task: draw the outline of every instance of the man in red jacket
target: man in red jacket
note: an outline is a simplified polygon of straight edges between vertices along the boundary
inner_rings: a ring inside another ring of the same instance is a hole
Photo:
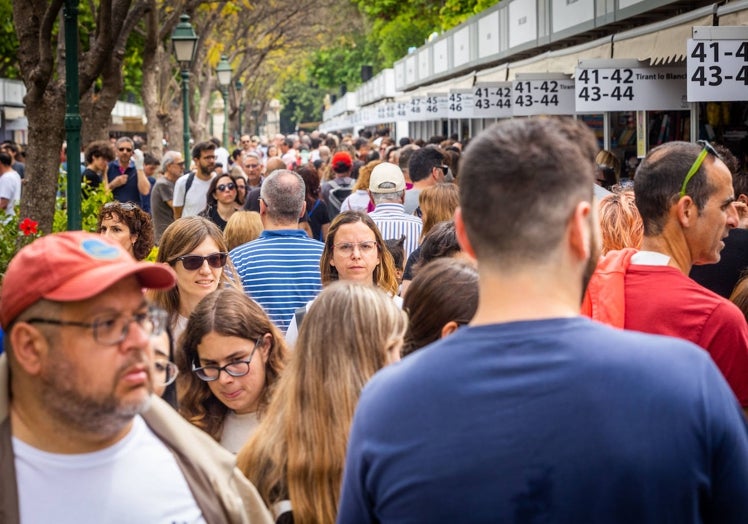
[[[718,262],[729,230],[737,226],[738,216],[733,204],[734,196],[730,171],[708,143],[670,142],[653,149],[638,168],[635,179],[636,204],[644,222],[644,236],[640,252],[632,249],[609,252],[600,262],[590,282],[583,304],[583,312],[595,319],[626,329],[679,337],[693,342],[708,351],[731,387],[744,409],[748,408],[748,327],[740,310],[729,301],[692,281],[688,276],[691,266]]]

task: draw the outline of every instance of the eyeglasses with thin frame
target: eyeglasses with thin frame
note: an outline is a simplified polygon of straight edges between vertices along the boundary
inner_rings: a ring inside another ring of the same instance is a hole
[[[205,256],[197,255],[184,255],[176,258],[169,262],[170,264],[174,264],[178,261],[182,262],[184,269],[191,271],[200,269],[203,265],[204,261],[207,261],[209,266],[216,269],[224,267],[227,262],[228,252],[216,252]]]
[[[218,380],[222,371],[235,378],[244,376],[248,374],[250,370],[250,364],[254,355],[260,344],[264,339],[264,335],[257,339],[251,352],[247,360],[238,360],[227,364],[223,366],[207,365],[209,366],[198,367],[193,361],[192,368],[193,373],[201,380],[207,382]]]
[[[710,154],[719,159],[721,159],[720,155],[708,141],[704,140],[695,142],[703,147],[703,148],[688,171],[683,182],[679,195],[681,198],[685,196],[688,183],[698,171],[706,158],[707,154]]]
[[[218,185],[216,188],[219,192],[230,191],[234,190],[236,189],[236,185],[232,182],[232,183]]]
[[[257,169],[261,166],[258,164],[244,164],[244,167],[247,169]]]
[[[73,321],[36,317],[26,320],[29,323],[37,323],[61,326],[71,326],[92,329],[94,340],[100,344],[110,346],[119,344],[127,337],[131,323],[136,322],[148,336],[161,334],[165,327],[168,315],[165,311],[151,306],[148,310],[130,315],[122,313],[113,313],[103,314],[94,318],[92,322]]]
[[[133,150],[132,148],[120,147],[118,148],[120,152],[132,152]]]
[[[160,384],[160,385],[167,386],[171,384],[176,380],[178,373],[178,368],[175,363],[165,359],[156,359],[153,364],[154,374],[164,377]]]
[[[352,255],[354,251],[357,247],[362,255],[370,254],[377,249],[377,245],[376,241],[364,241],[362,242],[346,242],[342,243],[334,244],[334,249],[346,255]]]

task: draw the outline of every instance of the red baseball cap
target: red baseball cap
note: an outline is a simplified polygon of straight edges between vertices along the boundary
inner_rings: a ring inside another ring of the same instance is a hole
[[[350,169],[353,163],[351,155],[347,152],[341,151],[334,154],[331,161],[331,165],[333,169],[337,168],[339,169],[343,166],[338,166],[338,164],[344,164],[346,169]]]
[[[138,262],[120,246],[103,236],[81,231],[74,231],[48,235],[40,238],[20,250],[11,261],[4,276],[0,298],[0,322],[6,331],[13,320],[30,306],[42,299],[60,302],[80,301],[93,297],[123,279],[132,275],[137,277],[144,288],[157,289],[169,289],[176,283],[176,276],[172,268],[165,264]]]

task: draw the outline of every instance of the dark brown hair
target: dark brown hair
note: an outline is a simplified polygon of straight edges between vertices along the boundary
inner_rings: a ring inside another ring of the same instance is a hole
[[[129,228],[130,233],[138,236],[133,246],[133,255],[136,260],[142,260],[147,257],[154,245],[154,230],[152,220],[150,214],[139,208],[136,204],[128,203],[123,208],[123,204],[117,201],[113,201],[103,205],[100,209],[97,221],[97,232],[101,227],[102,221],[110,219],[118,220]]]

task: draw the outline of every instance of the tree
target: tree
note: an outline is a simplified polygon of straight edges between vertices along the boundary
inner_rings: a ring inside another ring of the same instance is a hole
[[[64,0],[25,0],[13,2],[13,18],[19,45],[17,54],[19,67],[27,92],[24,100],[29,127],[26,177],[20,215],[38,220],[41,231],[48,232],[52,230],[60,152],[64,137],[65,91],[64,42],[58,23]],[[145,0],[100,0],[94,14],[95,25],[89,41],[81,42],[81,52],[79,58],[79,91],[82,95],[82,114],[85,107],[84,130],[98,128],[107,128],[112,108],[122,87],[121,65],[128,36],[139,19],[145,12],[147,6]],[[78,151],[69,151],[70,161],[78,161]],[[98,79],[101,83],[101,90],[94,94],[92,88]]]

